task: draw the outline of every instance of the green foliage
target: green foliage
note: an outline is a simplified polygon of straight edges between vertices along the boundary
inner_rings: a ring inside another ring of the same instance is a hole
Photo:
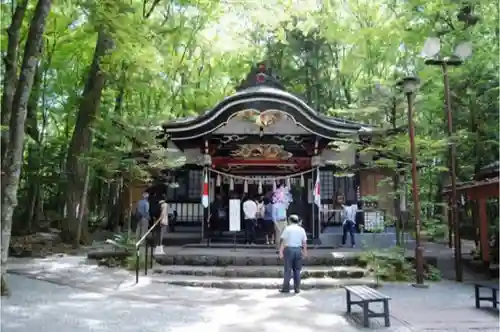
[[[113,237],[112,241],[118,245],[120,246],[129,248],[129,250],[135,249],[135,247],[136,239],[133,237],[129,237],[128,233],[118,233],[113,236]]]
[[[135,271],[137,266],[139,266],[139,269],[144,269],[146,264],[145,255],[141,254],[139,257],[139,265],[137,265],[137,259],[135,255],[126,258],[123,263],[122,266],[128,270],[133,271]],[[151,257],[147,258],[151,260]]]
[[[390,250],[382,251],[368,251],[363,253],[360,257],[360,261],[367,265],[368,268],[375,274],[376,278],[385,281],[407,281],[411,279],[412,266],[406,259],[404,255],[404,250],[399,248],[391,248]]]
[[[395,247],[385,250],[373,250],[363,252],[360,256],[360,261],[368,267],[374,274],[377,280],[388,281],[410,281],[415,279],[415,269],[405,256],[405,250],[399,247]],[[437,281],[441,280],[441,275],[439,270],[435,267],[431,265],[426,265],[424,276],[426,280],[433,281]]]
[[[424,219],[423,222],[423,228],[424,230],[422,235],[423,237],[427,237],[428,240],[433,241],[443,239],[447,236],[448,232],[448,226],[441,221],[443,220],[440,220],[431,218],[429,219]]]
[[[98,30],[103,29],[113,37],[113,51],[101,60],[101,70],[107,79],[97,117],[92,125],[93,149],[80,160],[90,166],[89,213],[91,220],[115,219],[115,206],[127,181],[149,179],[152,169],[174,169],[186,162],[177,154],[159,147],[156,138],[163,123],[185,116],[195,116],[210,109],[232,92],[256,61],[266,60],[287,88],[301,97],[319,113],[367,123],[382,129],[404,128],[408,123],[405,97],[393,87],[395,82],[405,74],[417,74],[423,82],[414,100],[416,132],[423,223],[426,232],[434,240],[446,233],[440,223],[443,205],[441,195],[448,163],[442,74],[439,68],[426,66],[419,54],[426,36],[441,35],[443,55],[450,55],[454,45],[463,40],[473,40],[474,53],[463,65],[449,70],[455,133],[453,138],[457,143],[459,180],[469,180],[480,167],[498,159],[498,90],[498,1],[475,2],[474,11],[482,17],[478,24],[467,29],[456,17],[462,2],[429,0],[416,7],[413,1],[364,0],[332,2],[302,1],[298,4],[282,1],[256,5],[244,2],[193,1],[189,0],[160,2],[146,19],[142,1],[109,0],[95,2],[69,0],[54,4],[48,20],[40,68],[39,97],[34,118],[40,137],[26,140],[18,207],[15,227],[26,228],[33,223],[46,219],[50,211],[64,217],[65,180],[67,153],[75,122],[89,66],[92,62]],[[394,169],[398,165],[409,172],[409,139],[404,129],[400,134],[380,137],[369,147],[363,147],[364,152],[384,153],[385,157],[367,165]],[[11,17],[10,3],[2,2],[2,52],[6,51],[6,29]],[[408,180],[390,194],[393,198],[397,192],[410,192]],[[26,37],[29,19],[25,19],[20,36]],[[31,17],[34,5],[29,5],[27,17]],[[146,163],[143,157],[145,152],[151,156]],[[352,143],[352,138],[344,138],[345,142]],[[339,171],[342,176],[350,170]]]

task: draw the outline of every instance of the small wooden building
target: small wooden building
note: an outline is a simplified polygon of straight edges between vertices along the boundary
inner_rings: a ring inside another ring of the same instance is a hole
[[[490,264],[492,259],[491,255],[493,251],[490,249],[496,250],[496,262],[493,263],[498,265],[498,225],[494,225],[498,222],[499,213],[498,212],[499,182],[499,163],[497,162],[482,168],[472,181],[457,183],[456,188],[457,194],[464,202],[468,201],[472,203],[473,209],[473,215],[474,231],[473,238],[477,233],[481,260],[484,264]],[[496,198],[498,203],[494,207],[494,213],[488,213],[488,208],[487,203],[490,198]],[[451,186],[445,186],[443,193],[447,198],[451,197]],[[451,223],[451,218],[449,218],[449,225],[450,229],[455,229]],[[454,232],[452,237],[457,238]],[[451,217],[450,211],[447,216]],[[464,228],[460,225],[461,231]]]

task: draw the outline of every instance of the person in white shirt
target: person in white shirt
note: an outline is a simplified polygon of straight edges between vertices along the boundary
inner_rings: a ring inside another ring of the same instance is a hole
[[[355,245],[355,237],[354,235],[356,226],[356,222],[357,204],[352,201],[347,201],[346,205],[342,205],[342,217],[343,223],[342,221],[343,230],[342,245],[346,245],[347,235],[349,233],[351,241],[351,246],[354,247]]]
[[[258,206],[253,198],[248,198],[243,204],[244,225],[245,233],[245,240],[246,244],[255,244],[255,235],[257,220]]]
[[[281,235],[281,244],[279,254],[280,259],[284,259],[284,274],[283,285],[279,292],[286,293],[290,292],[290,280],[293,273],[294,289],[295,293],[300,293],[300,288],[301,276],[300,276],[302,265],[302,259],[307,256],[307,236],[304,228],[300,226],[301,220],[297,215],[291,215],[289,218],[289,225],[284,230]]]
[[[160,210],[161,212],[159,218],[152,222],[155,222],[159,220],[159,224],[155,227],[154,232],[157,244],[154,251],[154,255],[164,255],[163,240],[164,237],[168,231],[169,220],[168,217],[168,205],[166,202],[166,195],[162,194],[158,203],[160,206]]]

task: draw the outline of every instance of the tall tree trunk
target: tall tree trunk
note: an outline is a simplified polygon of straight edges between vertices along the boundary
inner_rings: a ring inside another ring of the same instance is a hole
[[[20,39],[20,31],[27,7],[28,0],[23,0],[18,3],[13,15],[11,24],[7,30],[8,40],[7,50],[4,59],[5,69],[3,85],[3,91],[1,103],[1,127],[2,125],[1,144],[0,148],[2,165],[5,158],[5,154],[7,150],[9,135],[7,128],[10,124],[10,119],[12,111],[12,107],[17,81],[17,69],[18,47]]]
[[[92,126],[99,113],[100,102],[102,93],[106,80],[106,76],[101,70],[100,62],[103,56],[107,54],[112,47],[112,40],[102,27],[99,31],[93,58],[81,100],[74,130],[68,151],[66,166],[67,181],[66,194],[66,206],[67,210],[66,223],[63,234],[66,241],[73,243],[78,235],[79,224],[78,215],[78,210],[87,208],[84,206],[79,206],[81,202],[86,202],[82,197],[85,193],[85,179],[87,178],[88,166],[80,160],[81,156],[89,152],[92,147]],[[86,229],[84,224],[82,229]]]
[[[27,113],[27,106],[31,92],[33,82],[42,44],[46,21],[48,15],[52,4],[51,0],[39,0],[36,7],[30,26],[24,52],[23,60],[20,74],[12,104],[12,110],[9,128],[9,141],[4,162],[4,174],[2,175],[1,192],[2,212],[1,210],[2,232],[1,257],[1,284],[4,288],[2,294],[8,293],[4,278],[11,233],[13,212],[17,205],[17,193],[22,163],[22,155],[24,143],[25,131],[25,124]]]
[[[42,75],[43,69],[40,61],[35,73],[34,81],[27,107],[27,116],[25,126],[25,133],[38,143],[36,147],[34,144],[28,144],[28,161],[25,169],[27,181],[28,191],[27,208],[24,220],[25,225],[21,226],[30,231],[31,231],[34,225],[33,222],[39,199],[39,191],[40,181],[39,170],[41,166],[40,158],[41,158],[42,147],[40,144],[40,134],[38,130],[38,123],[37,118],[38,104],[42,87]],[[41,49],[43,50],[43,42]]]

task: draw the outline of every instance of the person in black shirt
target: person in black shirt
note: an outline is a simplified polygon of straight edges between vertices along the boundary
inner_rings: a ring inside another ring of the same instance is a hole
[[[222,231],[223,231],[222,227],[224,223],[227,219],[227,213],[225,205],[223,200],[220,194],[217,194],[214,200],[210,205],[209,226],[209,230],[212,236],[215,232],[219,232],[219,235],[222,235]]]

